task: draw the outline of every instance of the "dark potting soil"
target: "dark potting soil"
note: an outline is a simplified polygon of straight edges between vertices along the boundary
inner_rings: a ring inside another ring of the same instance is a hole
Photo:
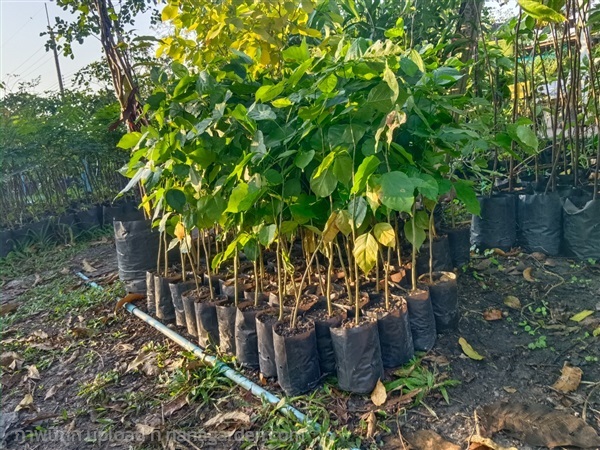
[[[284,337],[288,337],[298,335],[310,331],[314,326],[313,321],[305,317],[298,315],[295,328],[290,328],[290,316],[284,317],[284,320],[276,325],[275,324],[274,331],[279,335]]]
[[[377,318],[370,317],[365,315],[361,315],[358,324],[355,322],[354,318],[348,318],[342,322],[341,327],[344,328],[349,329],[359,327],[364,324],[367,323],[375,322]]]
[[[261,302],[259,298],[259,301],[257,305],[255,305],[253,300],[246,301],[238,304],[238,308],[239,310],[244,312],[255,311],[260,311],[270,307],[270,305],[266,302],[262,301]]]
[[[202,303],[211,301],[210,290],[208,286],[201,285],[197,288],[194,287],[189,291],[183,294],[197,303],[202,302]],[[213,295],[214,301],[216,301],[219,296]]]
[[[278,311],[274,310],[271,312],[265,312],[257,316],[257,320],[266,325],[271,324],[278,321]]]

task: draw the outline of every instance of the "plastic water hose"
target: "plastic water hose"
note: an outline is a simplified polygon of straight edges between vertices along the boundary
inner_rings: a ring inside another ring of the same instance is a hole
[[[185,349],[193,353],[204,362],[214,367],[223,375],[235,383],[258,397],[266,400],[270,403],[276,405],[280,403],[281,399],[250,380],[221,361],[214,356],[204,353],[203,349],[183,337],[157,320],[142,311],[131,303],[126,303],[123,306],[128,312],[136,316]],[[310,421],[307,416],[295,408],[285,404],[279,409],[295,416],[298,421],[302,423],[309,423]],[[103,288],[99,285],[80,272],[76,272],[77,277],[78,276],[91,286],[98,289],[103,290]],[[311,424],[318,432],[320,429],[320,424],[313,422]]]

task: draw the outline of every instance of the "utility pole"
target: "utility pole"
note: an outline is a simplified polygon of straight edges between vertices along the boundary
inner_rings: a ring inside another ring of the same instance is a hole
[[[50,37],[52,41],[52,46],[57,74],[61,96],[64,96],[64,90],[63,81],[60,68],[59,61],[58,53],[56,47],[56,43],[53,31],[51,27],[48,13],[47,4],[44,4],[47,18],[48,26]]]

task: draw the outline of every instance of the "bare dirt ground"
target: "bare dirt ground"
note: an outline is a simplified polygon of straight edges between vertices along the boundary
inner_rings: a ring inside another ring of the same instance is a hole
[[[2,344],[1,355],[2,414],[0,420],[0,437],[3,447],[31,449],[132,448],[351,448],[411,448],[402,440],[418,430],[432,430],[463,449],[476,428],[475,409],[497,402],[540,404],[584,420],[598,431],[600,427],[600,271],[598,262],[515,254],[510,256],[491,253],[476,259],[459,276],[461,319],[458,332],[439,336],[435,349],[406,371],[386,371],[386,381],[413,376],[413,385],[388,394],[385,404],[376,407],[368,396],[351,396],[337,390],[334,380],[326,380],[316,392],[289,401],[324,426],[321,432],[283,416],[198,361],[138,319],[122,311],[114,313],[115,300],[124,294],[117,278],[113,241],[106,237],[94,242],[46,250],[36,250],[0,263]],[[582,370],[581,380],[570,393],[554,386],[565,363]],[[523,437],[500,432],[492,435],[497,444],[522,449],[544,448],[527,444]],[[89,287],[73,274],[81,269],[107,290],[102,292]],[[484,359],[474,360],[465,355],[457,341],[462,336]],[[283,395],[275,382],[269,381],[265,387],[277,395]],[[245,370],[245,374],[260,384],[257,372]],[[439,386],[447,386],[448,404]]]

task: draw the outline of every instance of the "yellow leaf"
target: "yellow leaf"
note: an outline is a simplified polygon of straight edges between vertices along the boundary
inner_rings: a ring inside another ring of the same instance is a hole
[[[168,21],[173,19],[177,16],[178,12],[178,7],[175,5],[167,5],[163,10],[161,14],[161,18],[163,22]]]
[[[380,406],[384,404],[387,398],[387,395],[385,387],[381,381],[382,380],[378,380],[376,385],[374,389],[371,394],[371,400],[375,406]]]
[[[595,337],[600,336],[600,327],[596,328],[593,332],[593,336]]]
[[[385,246],[394,248],[396,244],[396,237],[395,232],[393,227],[388,223],[382,222],[384,223],[379,223],[374,226],[373,231],[375,237],[379,243]]]
[[[594,313],[594,311],[590,310],[584,310],[574,315],[569,319],[576,322],[579,322],[586,318]]]
[[[324,242],[327,243],[333,242],[339,232],[339,228],[337,227],[336,222],[339,214],[335,211],[333,211],[330,216],[324,228],[322,237]]]
[[[184,225],[180,222],[178,222],[175,227],[175,229],[174,233],[178,240],[181,241],[184,239],[185,235],[185,229]]]
[[[281,98],[271,102],[272,105],[276,108],[284,108],[293,104],[288,98]]]
[[[464,338],[460,337],[458,342],[461,347],[463,352],[470,358],[474,360],[482,360],[485,358],[475,351],[472,347]]]

